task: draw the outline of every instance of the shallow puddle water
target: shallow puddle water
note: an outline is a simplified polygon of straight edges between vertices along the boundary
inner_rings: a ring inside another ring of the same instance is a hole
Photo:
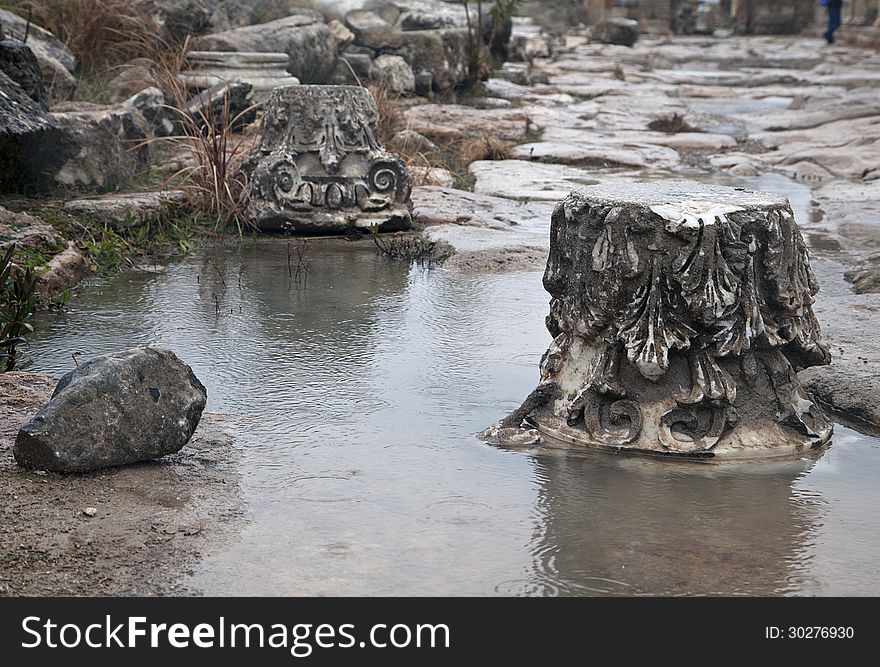
[[[237,540],[207,555],[188,582],[208,594],[439,594],[517,595],[598,594],[879,594],[880,578],[875,558],[880,551],[880,441],[838,426],[833,446],[815,460],[747,465],[690,464],[585,453],[504,451],[480,443],[473,434],[515,407],[536,384],[538,361],[550,339],[543,326],[548,300],[538,271],[466,277],[445,270],[415,267],[377,256],[369,242],[312,241],[306,255],[310,267],[305,285],[296,276],[295,240],[290,267],[285,239],[266,239],[202,251],[155,273],[129,273],[82,289],[65,312],[42,317],[31,349],[35,370],[60,374],[73,368],[73,352],[83,358],[140,344],[166,345],[189,363],[209,390],[208,410],[241,415],[236,428],[247,520]]]
[[[880,594],[880,488],[873,482],[880,473],[880,440],[837,426],[832,446],[820,456],[786,463],[699,465],[589,453],[504,451],[481,444],[472,435],[519,405],[537,382],[537,364],[550,339],[543,324],[549,298],[541,285],[541,270],[471,277],[379,258],[369,242],[310,240],[306,256],[309,271],[297,270],[299,241],[274,238],[206,250],[154,273],[130,273],[81,289],[65,313],[45,315],[31,344],[36,370],[60,374],[73,368],[73,360],[141,344],[168,346],[189,363],[209,390],[208,410],[239,415],[235,434],[242,453],[242,485],[248,520],[238,540],[205,558],[189,583],[209,594],[482,594],[844,594]],[[806,234],[816,217],[809,186],[772,174],[746,179],[696,172],[686,178],[785,194]],[[825,294],[848,288],[832,262],[813,261]]]

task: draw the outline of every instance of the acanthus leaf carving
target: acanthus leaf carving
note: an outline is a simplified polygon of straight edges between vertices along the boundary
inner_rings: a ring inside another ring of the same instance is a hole
[[[629,361],[634,363],[644,377],[651,380],[659,379],[666,371],[669,365],[669,352],[674,349],[686,350],[690,347],[692,337],[696,337],[696,331],[680,318],[680,313],[671,302],[674,291],[668,283],[668,279],[658,270],[656,258],[651,260],[651,267],[648,279],[636,292],[631,310],[626,312],[618,335],[626,348]]]

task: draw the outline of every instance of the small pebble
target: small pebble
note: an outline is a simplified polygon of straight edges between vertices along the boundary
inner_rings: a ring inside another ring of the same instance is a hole
[[[88,507],[83,510],[83,514],[87,516],[92,517],[96,516],[97,512],[97,509],[93,507]]]

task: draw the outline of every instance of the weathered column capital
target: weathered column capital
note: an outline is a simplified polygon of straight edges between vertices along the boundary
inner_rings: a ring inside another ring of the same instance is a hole
[[[787,200],[771,194],[678,181],[599,185],[570,195],[553,211],[550,254],[543,283],[552,297],[547,325],[555,339],[541,361],[541,383],[520,410],[482,435],[498,443],[528,443],[540,436],[548,444],[597,447],[696,457],[751,458],[794,454],[828,442],[832,425],[801,390],[795,370],[831,361],[812,308],[818,286],[809,265],[808,253]]]
[[[378,138],[379,115],[371,93],[360,86],[290,86],[273,90],[266,105],[261,127],[261,142],[244,167],[249,179],[248,217],[263,231],[343,233],[353,228],[367,229],[375,225],[388,231],[408,228],[411,224],[410,196],[413,183],[401,159],[386,151]]]

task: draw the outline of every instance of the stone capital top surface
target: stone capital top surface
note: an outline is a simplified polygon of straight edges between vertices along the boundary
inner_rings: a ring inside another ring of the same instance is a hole
[[[669,205],[692,205],[699,202],[705,202],[717,207],[734,207],[740,210],[787,206],[787,200],[783,196],[741,188],[698,183],[690,181],[668,180],[637,182],[627,182],[609,183],[582,188],[572,193],[573,197],[590,204],[611,206],[630,205],[645,207]]]
[[[264,63],[287,62],[289,58],[288,54],[280,52],[248,52],[238,51],[234,52],[228,51],[191,51],[187,52],[187,59],[203,61],[215,61],[224,63],[230,60],[259,64]]]

